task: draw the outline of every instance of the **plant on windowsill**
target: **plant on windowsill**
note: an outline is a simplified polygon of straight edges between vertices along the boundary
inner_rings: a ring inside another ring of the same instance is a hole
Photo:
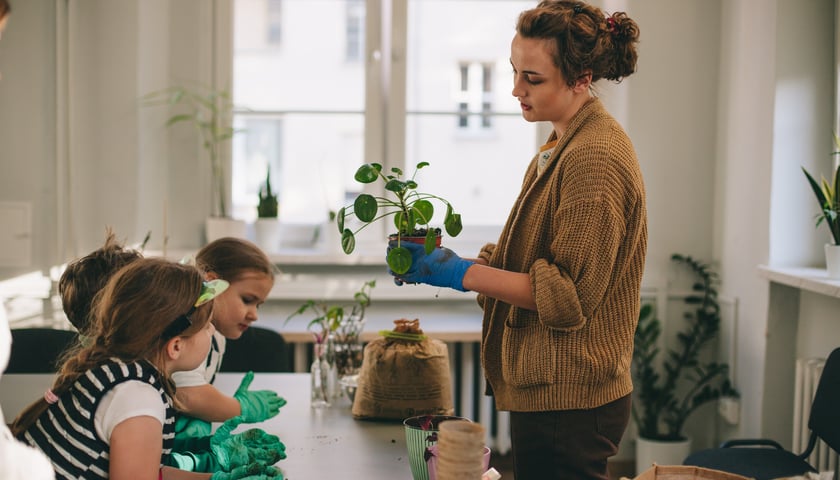
[[[840,163],[836,168],[831,181],[822,176],[819,183],[815,179],[803,166],[802,169],[815,195],[821,210],[816,216],[816,227],[825,222],[831,233],[833,243],[825,244],[826,267],[830,278],[840,278]],[[835,148],[839,149],[831,154],[840,156],[840,138],[835,132],[834,137]]]
[[[276,253],[279,251],[281,228],[278,218],[278,210],[279,204],[278,197],[272,189],[270,174],[270,166],[267,166],[265,182],[260,188],[258,195],[258,200],[257,211],[258,217],[254,225],[257,243],[262,249],[269,253]]]
[[[440,202],[446,209],[444,220],[444,226],[446,233],[455,238],[462,230],[461,216],[455,212],[450,202],[441,197],[431,194],[417,191],[418,185],[415,178],[419,170],[429,165],[428,161],[416,164],[414,173],[411,178],[403,179],[403,171],[396,167],[391,169],[392,174],[386,175],[382,173],[382,165],[375,163],[364,164],[355,172],[354,179],[363,184],[369,184],[381,180],[387,193],[391,192],[393,199],[364,193],[357,196],[353,205],[341,208],[337,214],[337,227],[341,235],[342,250],[347,254],[352,253],[355,247],[355,235],[365,227],[379,220],[392,216],[397,231],[388,238],[397,240],[397,247],[389,250],[386,259],[389,269],[398,274],[406,273],[413,262],[411,253],[399,244],[403,241],[414,241],[409,238],[420,238],[415,242],[424,244],[426,252],[430,253],[436,246],[440,246],[441,232],[440,228],[429,226],[434,214],[433,200]],[[353,215],[363,224],[354,231],[345,227],[345,221]]]
[[[165,123],[166,128],[185,122],[194,128],[209,161],[211,176],[211,219],[223,219],[232,221],[227,208],[227,191],[224,174],[222,148],[238,131],[229,125],[234,106],[231,101],[230,94],[225,90],[216,90],[204,87],[174,86],[153,92],[142,97],[145,106],[166,106],[171,109],[172,113]],[[237,233],[244,237],[244,222],[236,222]],[[208,242],[217,236],[210,232],[210,219],[208,219]]]
[[[697,278],[692,287],[693,294],[685,298],[685,302],[694,310],[685,313],[685,328],[677,334],[678,347],[667,349],[660,374],[657,360],[659,352],[658,340],[662,330],[661,322],[656,317],[650,304],[642,306],[635,336],[632,366],[635,389],[632,413],[640,438],[660,442],[677,442],[687,440],[684,430],[685,422],[692,413],[704,404],[726,397],[738,397],[738,393],[732,386],[728,376],[728,364],[702,360],[702,354],[718,337],[721,319],[716,286],[719,278],[709,266],[688,256],[672,254],[672,261],[688,267]]]

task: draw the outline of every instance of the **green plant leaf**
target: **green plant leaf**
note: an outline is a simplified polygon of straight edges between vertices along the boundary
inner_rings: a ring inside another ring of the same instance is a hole
[[[345,207],[341,207],[336,214],[336,222],[339,233],[343,233],[344,229],[346,209]]]
[[[364,164],[358,168],[354,176],[355,180],[361,183],[367,184],[376,181],[381,171],[382,165],[374,163],[370,163],[368,164]]]
[[[436,246],[437,233],[436,233],[435,229],[429,228],[428,227],[424,241],[424,249],[426,254],[430,254]]]
[[[405,191],[407,187],[406,183],[400,180],[394,178],[389,180],[386,184],[385,187],[386,190],[393,192],[397,194],[401,194]]]
[[[353,233],[350,229],[345,229],[342,233],[341,239],[341,243],[343,251],[347,254],[353,253],[355,246],[355,237]]]
[[[410,235],[414,230],[417,224],[417,222],[413,210],[409,210],[407,217],[401,210],[395,212],[394,219],[394,224],[397,231],[401,233],[406,235]]]
[[[366,222],[371,222],[376,216],[378,208],[376,199],[372,195],[366,194],[360,194],[356,199],[354,203],[354,213],[359,220]]]
[[[428,225],[433,217],[434,213],[434,206],[430,201],[426,200],[419,200],[414,202],[412,206],[413,213],[417,219],[417,223],[425,225]]]
[[[410,268],[412,264],[412,257],[410,251],[403,247],[397,247],[390,250],[387,254],[386,260],[390,269],[398,275],[406,273]]]
[[[457,237],[460,232],[465,228],[461,223],[461,213],[452,213],[447,215],[443,222],[443,226],[448,234],[453,237]]]

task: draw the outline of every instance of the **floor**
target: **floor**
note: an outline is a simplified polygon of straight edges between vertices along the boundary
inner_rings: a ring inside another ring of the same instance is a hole
[[[620,461],[611,461],[609,464],[610,468],[611,480],[618,480],[623,477],[627,477],[632,479],[635,475],[635,462],[631,460],[624,460]],[[501,475],[501,480],[514,480],[512,468],[512,458],[508,455],[494,455],[491,457],[490,466],[496,469]]]

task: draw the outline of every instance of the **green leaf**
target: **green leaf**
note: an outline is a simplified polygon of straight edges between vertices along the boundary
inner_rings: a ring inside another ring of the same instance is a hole
[[[169,118],[164,126],[168,127],[176,123],[185,121],[189,121],[193,120],[193,116],[189,114],[178,114],[180,115],[175,115]]]
[[[387,190],[395,193],[400,194],[405,191],[407,187],[406,183],[397,179],[391,179],[386,183],[385,188]]]
[[[409,213],[407,217],[401,210],[395,213],[394,218],[394,224],[397,231],[404,234],[409,235],[413,232],[417,224],[417,222],[413,210],[409,210]]]
[[[432,218],[434,214],[434,206],[430,201],[426,200],[418,200],[412,205],[412,209],[414,214],[417,219],[417,223],[428,225]]]
[[[419,162],[416,166],[416,170],[418,170],[429,165],[429,162],[427,162],[423,161],[425,162]]]
[[[427,255],[433,251],[436,246],[437,234],[435,229],[429,228],[427,231],[424,241],[424,249]]]
[[[342,248],[345,253],[348,254],[352,253],[355,247],[355,239],[354,235],[350,229],[345,229],[342,233],[341,242]]]
[[[447,210],[447,215],[444,221],[444,226],[446,231],[450,236],[455,237],[461,232],[463,228],[461,220],[461,215],[452,212],[449,206]]]
[[[358,182],[367,184],[376,181],[381,171],[381,165],[374,163],[364,164],[358,168],[353,178]]]
[[[398,275],[406,273],[410,268],[412,264],[412,257],[410,251],[403,247],[397,247],[390,250],[387,254],[386,260],[390,269]]]
[[[366,194],[360,194],[356,199],[354,203],[354,213],[359,220],[366,222],[371,222],[376,216],[378,208],[376,199],[372,195]]]
[[[344,207],[340,208],[336,215],[336,219],[337,227],[340,234],[344,231],[345,217],[346,213],[346,209],[347,208]]]

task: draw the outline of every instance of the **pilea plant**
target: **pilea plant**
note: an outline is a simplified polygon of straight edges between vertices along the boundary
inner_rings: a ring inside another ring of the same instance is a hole
[[[359,231],[378,220],[393,216],[396,233],[391,236],[397,241],[397,247],[388,250],[386,261],[392,271],[398,274],[407,272],[412,265],[412,256],[408,249],[400,246],[405,237],[422,237],[427,254],[439,245],[440,228],[432,228],[430,224],[435,212],[433,200],[440,202],[446,209],[444,220],[444,227],[448,235],[456,237],[463,229],[460,214],[456,213],[450,202],[439,196],[418,191],[418,185],[415,178],[419,170],[429,165],[428,161],[416,164],[414,172],[410,178],[403,178],[404,172],[399,168],[394,167],[388,175],[382,173],[382,165],[377,163],[368,163],[359,167],[354,176],[355,180],[363,184],[369,184],[381,180],[384,184],[385,191],[392,193],[393,199],[361,192],[351,205],[341,208],[337,214],[337,227],[341,235],[341,243],[343,251],[348,254],[353,252],[356,243],[355,236]],[[345,227],[345,221],[353,215],[363,224],[354,231]]]

